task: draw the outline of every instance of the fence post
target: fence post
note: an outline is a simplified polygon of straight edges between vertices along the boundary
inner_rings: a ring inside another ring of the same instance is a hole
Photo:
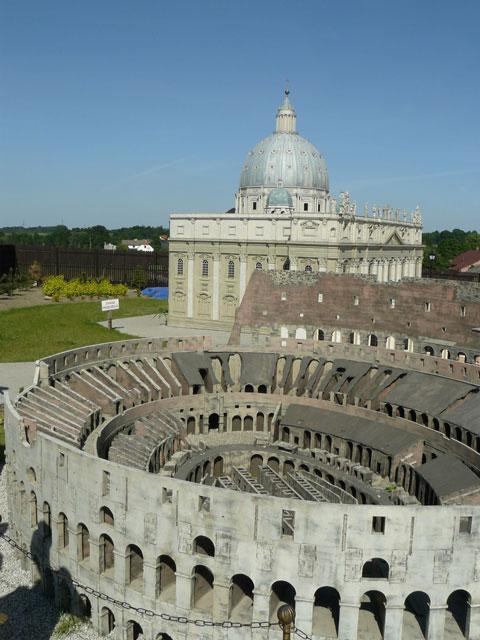
[[[55,275],[58,276],[59,274],[59,247],[55,247]]]
[[[99,252],[98,247],[95,251],[95,256],[94,254],[95,262],[95,278],[99,279]]]

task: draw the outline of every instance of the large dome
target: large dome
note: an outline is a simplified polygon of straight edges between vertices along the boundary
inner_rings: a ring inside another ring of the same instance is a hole
[[[241,175],[240,188],[264,186],[269,187],[276,187],[280,184],[290,189],[295,187],[328,190],[328,174],[325,160],[316,148],[306,139],[295,133],[281,133],[275,132],[258,143],[247,155]]]
[[[328,174],[325,160],[318,150],[308,141],[296,132],[296,114],[290,103],[287,90],[283,102],[277,111],[276,124],[276,131],[259,142],[247,155],[243,168],[240,181],[240,188],[255,187],[278,187],[316,189],[328,191]]]

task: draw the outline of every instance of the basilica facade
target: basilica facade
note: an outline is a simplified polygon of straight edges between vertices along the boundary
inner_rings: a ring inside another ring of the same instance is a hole
[[[297,133],[296,114],[286,90],[282,104],[277,111],[275,132],[263,139],[248,153],[242,169],[239,189],[235,197],[235,208],[226,213],[174,213],[170,217],[169,272],[169,323],[175,326],[216,326],[220,328],[230,328],[252,272],[262,270],[347,273],[368,276],[379,282],[393,282],[408,278],[420,278],[422,261],[422,234],[421,217],[418,209],[410,213],[389,207],[365,206],[360,210],[347,192],[341,192],[337,198],[330,194],[327,167],[324,157],[311,143]]]

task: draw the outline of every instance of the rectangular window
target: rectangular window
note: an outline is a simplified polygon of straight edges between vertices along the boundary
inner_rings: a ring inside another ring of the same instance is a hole
[[[255,211],[257,208],[257,202],[253,202],[252,207],[253,210]]]
[[[184,226],[182,225],[178,225],[177,228],[177,235],[184,235]]]
[[[472,529],[472,517],[470,516],[461,516],[460,518],[459,529],[459,533],[470,534]]]
[[[264,234],[264,227],[262,226],[256,226],[255,233],[256,236],[263,236]]]
[[[203,225],[202,228],[202,235],[209,235],[209,226],[207,225]]]
[[[281,295],[281,299],[282,301],[286,301],[287,300],[287,296],[286,292],[282,292]]]
[[[199,496],[199,511],[203,511],[208,512],[210,511],[210,498],[205,496]]]
[[[59,466],[62,467],[65,465],[65,455],[64,453],[60,453],[59,456]]]
[[[431,310],[431,303],[430,301],[426,301],[425,304],[425,312],[430,312]]]
[[[165,503],[172,503],[172,498],[173,494],[172,490],[168,489],[164,487],[163,489],[162,487],[162,502]]]
[[[110,494],[110,473],[107,471],[103,471],[102,476],[102,496],[106,496]]]
[[[385,533],[385,517],[381,516],[373,516],[372,521],[372,533],[376,533],[383,534]]]
[[[308,211],[308,203],[304,203],[303,207],[304,211]]]
[[[236,226],[234,225],[230,225],[228,228],[228,235],[231,236],[236,236]]]
[[[282,510],[282,535],[285,536],[293,537],[294,533],[295,517],[295,512],[290,510]]]
[[[321,303],[323,302],[323,293],[319,293],[318,296],[318,302]]]
[[[390,301],[390,308],[395,308],[395,304],[396,304],[395,298],[391,298]]]
[[[466,308],[465,306],[461,306],[460,309],[460,313],[461,317],[465,317],[466,315]]]
[[[359,304],[359,297],[355,295],[353,300],[354,306],[358,306]]]

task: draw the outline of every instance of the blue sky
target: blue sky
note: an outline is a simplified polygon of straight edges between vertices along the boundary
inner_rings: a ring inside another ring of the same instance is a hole
[[[44,0],[2,0],[0,14],[0,226],[48,224],[123,226],[133,224],[166,224],[171,211],[225,211],[232,205],[246,151],[274,128],[274,113],[281,99],[285,78],[289,79],[300,132],[325,154],[333,193],[348,189],[354,200],[411,209],[420,204],[426,229],[451,228],[480,229],[480,81],[480,2],[433,0],[273,0],[176,0],[83,0],[79,2]]]

